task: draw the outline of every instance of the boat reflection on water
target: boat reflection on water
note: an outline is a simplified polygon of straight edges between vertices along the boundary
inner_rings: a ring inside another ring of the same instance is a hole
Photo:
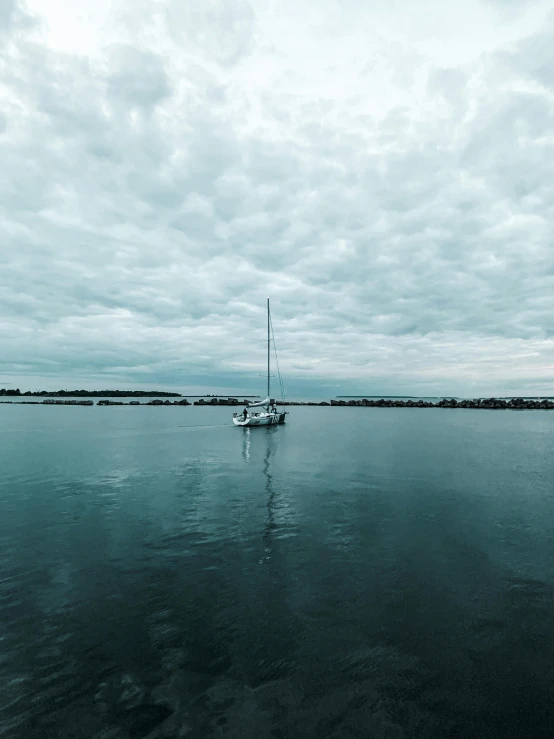
[[[277,525],[275,522],[274,513],[275,491],[272,481],[271,468],[270,464],[272,455],[274,452],[275,436],[276,427],[269,427],[265,435],[267,444],[264,460],[263,472],[266,479],[265,487],[268,516],[264,537],[264,541],[267,560],[270,555],[271,535],[272,531],[276,529]]]
[[[246,428],[243,436],[242,453],[243,458],[245,462],[250,463],[250,456],[251,434],[251,430],[248,428]]]
[[[277,446],[277,440],[275,435],[278,430],[276,426],[268,426],[267,428],[255,433],[254,447],[252,449],[252,432],[247,427],[244,431],[242,450],[242,457],[247,464],[254,464],[259,457],[257,452],[263,450],[263,458],[262,471],[265,478],[264,488],[267,511],[267,517],[263,537],[265,553],[264,560],[269,560],[271,553],[271,534],[277,527],[275,520],[275,491],[271,469],[272,465],[272,458],[275,454]]]

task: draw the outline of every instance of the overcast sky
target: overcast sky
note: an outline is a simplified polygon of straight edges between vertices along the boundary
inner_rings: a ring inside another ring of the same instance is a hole
[[[461,395],[554,393],[554,2],[403,0],[94,0],[0,0],[0,387],[148,387],[162,389],[262,392],[264,364],[265,298],[270,295],[281,369],[290,395],[380,394]]]

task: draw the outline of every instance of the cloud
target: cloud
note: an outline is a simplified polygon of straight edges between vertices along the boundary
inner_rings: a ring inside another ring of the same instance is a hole
[[[10,34],[17,34],[22,31],[32,28],[36,21],[21,7],[17,0],[3,0],[0,4],[0,47],[10,38]]]
[[[5,32],[10,30],[14,22],[14,17],[16,13],[17,6],[16,5],[16,0],[5,0],[0,7],[0,29]]]
[[[107,91],[108,98],[115,109],[122,105],[128,110],[136,108],[143,110],[150,110],[171,94],[171,86],[164,65],[163,59],[158,55],[130,46],[118,45],[111,48],[108,58]]]
[[[211,0],[196,7],[174,2],[98,3],[87,16],[77,4],[67,13],[57,0],[29,3],[3,5],[1,48],[0,175],[0,381],[34,385],[37,378],[52,385],[131,384],[257,389],[264,361],[265,295],[271,294],[281,367],[292,392],[326,393],[329,383],[351,392],[425,393],[552,392],[548,369],[554,364],[554,258],[552,233],[554,192],[550,170],[553,114],[548,4],[511,5],[474,0],[453,17],[437,2],[426,0],[422,8],[346,2],[268,4]]]
[[[185,48],[187,53],[209,58],[210,62],[226,66],[235,64],[247,53],[252,42],[255,14],[249,3],[242,0],[211,0],[205,4],[183,3],[178,0],[171,0],[165,6],[164,18],[169,34],[178,45]]]

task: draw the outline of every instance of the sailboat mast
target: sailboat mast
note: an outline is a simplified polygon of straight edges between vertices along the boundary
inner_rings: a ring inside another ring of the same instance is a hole
[[[267,364],[268,368],[267,385],[267,397],[270,398],[270,317],[269,296],[267,299],[267,335],[268,349]]]

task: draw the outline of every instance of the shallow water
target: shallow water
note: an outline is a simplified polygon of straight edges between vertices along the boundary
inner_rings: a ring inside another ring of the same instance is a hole
[[[287,426],[247,430],[230,426],[231,408],[88,408],[3,405],[0,414],[0,736],[26,739],[60,737],[119,739],[191,737],[283,738],[404,737],[446,738],[548,737],[553,732],[554,644],[554,463],[552,453],[554,413],[293,407]]]

